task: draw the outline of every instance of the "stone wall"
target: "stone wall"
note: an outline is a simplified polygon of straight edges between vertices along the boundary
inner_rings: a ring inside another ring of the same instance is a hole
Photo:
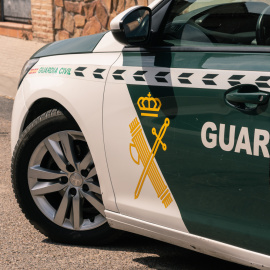
[[[31,0],[31,4],[32,24],[33,38],[40,41],[47,42],[53,42],[54,40],[54,0]]]
[[[53,9],[54,13],[54,18],[55,40],[61,40],[73,37],[77,37],[82,36],[89,35],[105,31],[110,29],[110,22],[115,16],[131,6],[140,5],[148,6],[148,0],[77,0],[73,1],[63,0],[54,0],[54,5]],[[37,0],[31,0],[34,1],[39,1]]]
[[[70,38],[94,34],[109,30],[111,20],[118,14],[132,6],[139,5],[147,6],[152,0],[31,0],[32,32],[30,28],[22,27],[22,38],[38,40],[46,43]],[[0,6],[0,17],[1,15],[1,4]]]

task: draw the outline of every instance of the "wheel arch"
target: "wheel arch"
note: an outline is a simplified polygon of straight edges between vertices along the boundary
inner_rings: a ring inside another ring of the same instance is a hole
[[[26,107],[25,114],[21,111],[17,109],[20,105],[16,103],[16,115],[21,113],[25,115],[21,117],[22,123],[20,127],[14,128],[13,141],[13,145],[15,146],[15,142],[29,124],[35,119],[39,116],[48,111],[52,109],[61,109],[66,112],[67,116],[73,121],[75,122],[84,135],[86,135],[86,140],[92,153],[95,158],[95,162],[99,177],[101,181],[101,185],[102,191],[104,195],[104,204],[106,209],[114,211],[119,212],[117,207],[114,193],[108,169],[104,146],[97,151],[97,150],[93,153],[91,145],[92,145],[94,140],[93,135],[89,133],[88,123],[87,122],[76,105],[69,102],[67,98],[54,91],[49,91],[49,89],[41,91],[36,91],[34,95],[32,95],[28,99],[24,94],[25,105]],[[17,119],[15,118],[15,122],[13,123],[13,127],[14,127]]]
[[[60,109],[64,110],[68,117],[73,121],[79,126],[79,125],[72,115],[69,112],[64,106],[55,100],[50,98],[40,98],[33,103],[28,110],[28,112],[25,118],[25,120],[22,127],[21,132],[23,132],[28,125],[35,119],[47,111],[53,109]]]

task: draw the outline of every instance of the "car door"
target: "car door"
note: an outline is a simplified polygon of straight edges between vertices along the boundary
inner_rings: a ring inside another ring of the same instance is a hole
[[[266,11],[269,3],[245,2],[233,3],[224,0],[222,6],[219,1],[196,1],[177,14],[173,12],[179,1],[174,1],[164,23],[164,27],[160,30],[161,42],[153,49],[133,48],[127,49],[113,66],[110,72],[105,92],[104,109],[104,123],[105,145],[108,164],[119,210],[123,214],[176,229],[269,255],[270,236],[269,232],[270,220],[269,153],[269,117],[268,94],[270,86],[270,60],[267,31],[259,31],[266,28],[264,22],[268,17]],[[170,197],[167,203],[163,201],[169,193]]]
[[[169,140],[166,135],[170,120],[162,114],[160,110],[162,106],[159,99],[151,96],[150,85],[145,79],[145,69],[140,62],[142,59],[135,54],[135,59],[130,59],[134,53],[124,53],[115,63],[112,67],[109,73],[106,86],[104,100],[104,111],[103,118],[105,147],[109,170],[115,193],[117,205],[120,213],[129,216],[171,228],[187,232],[178,207],[173,195],[171,188],[166,181],[157,161],[156,156],[167,150],[166,146]],[[145,110],[141,111],[137,108],[139,103],[142,108],[151,102],[150,111]],[[149,74],[154,74],[156,68],[152,66],[149,69]],[[150,127],[151,135],[149,139],[147,132]],[[132,65],[126,65],[126,61],[131,61]],[[149,126],[146,131],[145,125]],[[146,119],[146,123],[142,117]]]

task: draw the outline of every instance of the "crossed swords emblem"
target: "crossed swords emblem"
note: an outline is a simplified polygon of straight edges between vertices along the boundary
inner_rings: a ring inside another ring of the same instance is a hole
[[[167,146],[162,140],[170,123],[169,118],[166,118],[158,134],[155,128],[152,128],[152,134],[157,137],[151,150],[149,150],[142,129],[137,117],[130,123],[130,131],[132,138],[132,143],[130,143],[130,153],[131,157],[135,163],[139,165],[141,160],[144,167],[143,171],[141,175],[135,191],[135,200],[139,197],[147,175],[149,178],[157,194],[158,198],[160,198],[166,209],[171,204],[172,200],[171,194],[167,186],[164,182],[162,177],[154,161],[155,156],[161,144],[163,151],[167,151]],[[135,159],[132,153],[132,147],[136,147],[135,148],[138,154],[138,160]]]

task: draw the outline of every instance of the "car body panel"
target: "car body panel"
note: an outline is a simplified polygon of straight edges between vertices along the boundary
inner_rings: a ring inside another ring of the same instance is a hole
[[[167,145],[167,150],[158,152],[156,159],[181,213],[185,225],[190,233],[270,255],[269,246],[270,241],[267,232],[270,221],[268,213],[270,209],[269,182],[269,153],[265,146],[262,150],[258,145],[259,137],[255,138],[254,132],[263,132],[269,141],[269,111],[266,107],[256,115],[252,115],[241,112],[227,105],[224,99],[225,92],[239,83],[258,85],[260,89],[267,92],[269,87],[268,83],[260,84],[261,79],[270,78],[268,72],[260,72],[241,70],[233,70],[231,62],[222,62],[226,57],[225,53],[208,54],[204,53],[194,54],[194,61],[189,61],[190,57],[187,53],[139,53],[128,53],[124,52],[123,76],[122,84],[127,84],[128,90],[147,139],[150,145],[154,145],[155,137],[152,133],[152,127],[160,129],[166,117],[170,118],[170,124],[166,132],[164,139]],[[145,116],[139,106],[138,102],[140,98],[147,99],[148,93],[154,98],[158,98],[162,104],[158,117]],[[220,139],[215,146],[207,146],[202,140],[209,140],[209,133],[203,133],[203,125],[208,122],[215,123],[216,128],[212,133]],[[247,55],[236,57],[239,69],[245,64],[246,69],[253,69],[253,59],[247,60]],[[242,145],[240,137],[246,131],[250,150],[244,146],[245,137]],[[221,128],[226,128],[225,145],[221,147],[222,141],[221,137],[222,133],[218,133]],[[229,128],[235,128],[234,139],[229,138],[232,146],[228,146]],[[216,61],[218,69],[207,69],[207,65],[215,67],[211,57],[222,60]],[[109,85],[113,85],[113,75],[108,78]],[[220,70],[228,63],[229,67]],[[111,74],[116,73],[112,67]],[[143,71],[139,76],[138,70]],[[105,130],[105,144],[106,142],[106,128]],[[268,58],[266,53],[263,57]]]
[[[11,129],[11,151],[13,154],[16,145],[23,130],[25,119],[28,113],[29,112],[27,107],[26,106],[23,93],[23,85],[21,85],[19,90],[16,95],[14,102],[12,114]]]
[[[173,199],[169,207],[165,207],[164,201],[160,199],[166,190],[166,182],[155,160],[153,162],[154,169],[153,175],[159,175],[158,179],[152,181],[158,181],[158,189],[153,187],[147,176],[139,198],[135,201],[134,197],[134,193],[144,167],[141,161],[138,165],[132,160],[131,153],[132,136],[130,129],[131,122],[138,117],[129,94],[126,82],[122,80],[114,80],[115,71],[123,68],[122,65],[123,60],[120,58],[113,66],[110,72],[105,92],[104,103],[104,118],[103,116],[105,146],[109,169],[115,192],[117,199],[117,203],[120,213],[140,219],[172,228],[187,232],[177,205]],[[151,149],[146,139],[144,148]],[[159,186],[161,189],[158,197],[156,192],[159,192]],[[140,135],[145,139],[144,133]]]
[[[97,45],[93,51],[93,53],[101,53],[116,52],[120,52],[124,49],[124,45],[120,43],[113,38],[112,32],[107,32]]]
[[[71,114],[78,124],[84,134],[94,159],[97,171],[101,180],[101,186],[105,199],[104,203],[107,208],[113,211],[118,211],[115,202],[114,194],[109,175],[103,142],[102,109],[105,80],[111,64],[119,57],[119,53],[115,53],[107,54],[105,60],[98,53],[94,54],[89,54],[56,56],[41,58],[37,65],[32,68],[36,73],[27,74],[19,90],[20,96],[22,91],[27,109],[29,109],[34,102],[43,98],[49,98],[55,100],[60,104]],[[15,122],[12,123],[12,134],[13,148],[19,135],[18,132],[22,129],[14,128]],[[79,67],[85,67],[84,71],[77,71],[78,76],[76,76],[75,71]],[[25,111],[20,110],[16,115],[24,114],[26,118]],[[65,70],[66,74],[60,72]],[[97,73],[93,72],[98,69]]]
[[[162,241],[192,250],[198,252],[233,262],[234,262],[259,269],[270,269],[270,265],[269,256],[247,250],[210,239],[191,234],[171,229],[127,216],[105,210],[106,216],[111,227],[118,229],[123,230],[153,238]]]
[[[94,35],[70,39],[54,42],[45,46],[35,53],[32,57],[33,58],[45,57],[48,56],[59,55],[88,53],[92,52],[97,45],[106,33],[107,32],[104,32]]]

